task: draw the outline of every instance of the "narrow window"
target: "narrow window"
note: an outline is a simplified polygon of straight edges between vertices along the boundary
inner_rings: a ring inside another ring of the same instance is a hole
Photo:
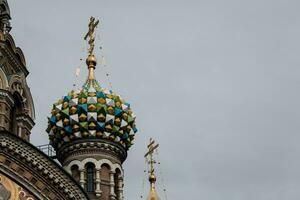
[[[94,192],[94,165],[90,163],[87,166],[87,192]]]

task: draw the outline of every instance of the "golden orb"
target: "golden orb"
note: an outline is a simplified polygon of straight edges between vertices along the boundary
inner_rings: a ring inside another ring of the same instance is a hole
[[[96,66],[97,62],[97,60],[95,56],[93,55],[89,55],[86,60],[86,64],[90,67],[92,67]]]
[[[156,182],[156,176],[153,174],[152,173],[149,177],[149,181],[152,183]]]

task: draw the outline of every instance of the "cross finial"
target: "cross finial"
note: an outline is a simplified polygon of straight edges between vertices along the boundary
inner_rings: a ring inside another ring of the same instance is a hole
[[[98,24],[99,24],[99,20],[95,21],[95,18],[93,17],[90,18],[89,26],[89,30],[85,36],[84,38],[86,41],[89,37],[88,44],[89,42],[89,54],[87,60],[86,58],[86,62],[88,66],[89,72],[88,76],[88,80],[93,80],[95,79],[94,72],[95,67],[97,63],[96,57],[95,57],[93,53],[95,45],[95,30]]]
[[[94,48],[95,44],[94,45],[95,39],[95,30],[98,24],[99,24],[99,20],[95,21],[95,18],[94,17],[90,17],[90,21],[88,27],[89,25],[89,30],[85,36],[84,39],[87,40],[89,38],[88,42],[90,46],[89,49],[89,55],[93,55]]]
[[[154,166],[157,162],[156,161],[153,157],[154,151],[155,150],[159,147],[159,144],[155,144],[155,142],[151,137],[150,140],[148,147],[147,145],[148,149],[148,151],[145,155],[144,157],[147,159],[149,166],[150,164],[149,176],[149,180],[151,184],[151,189],[154,190],[155,190],[155,183],[156,179],[154,171],[155,171]]]

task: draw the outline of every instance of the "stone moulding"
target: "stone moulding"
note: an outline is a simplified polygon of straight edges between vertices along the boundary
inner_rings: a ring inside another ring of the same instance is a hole
[[[0,171],[9,176],[20,183],[32,193],[43,197],[40,199],[66,199],[83,200],[88,199],[87,195],[78,183],[60,166],[54,161],[31,144],[21,139],[6,131],[0,131]]]
[[[96,151],[109,152],[108,155],[112,153],[113,152],[114,153],[116,157],[120,158],[121,162],[122,162],[126,159],[127,155],[127,150],[126,152],[125,148],[120,145],[101,139],[84,139],[76,141],[74,143],[61,147],[61,149],[57,152],[58,160],[61,160],[63,163],[65,159],[71,155],[80,153],[83,150],[87,150],[91,152]]]
[[[5,34],[1,32],[0,35],[0,47],[3,48],[6,55],[5,56],[9,58],[9,59],[13,64],[15,66],[20,70],[24,72],[24,73],[26,77],[29,73],[26,67],[26,63],[24,55],[22,51],[19,47],[16,47],[13,37],[8,33]],[[4,48],[7,47],[9,48]]]

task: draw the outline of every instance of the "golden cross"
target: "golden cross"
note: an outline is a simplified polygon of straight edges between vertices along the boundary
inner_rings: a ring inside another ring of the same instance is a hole
[[[89,49],[89,55],[93,55],[94,48],[95,44],[94,45],[95,39],[95,29],[99,23],[99,20],[95,21],[95,18],[94,17],[90,17],[90,21],[88,27],[89,25],[89,30],[87,34],[86,34],[84,38],[86,41],[88,37],[89,39],[89,41],[88,42],[90,46]]]
[[[156,162],[153,157],[154,150],[158,148],[159,146],[159,144],[155,144],[155,141],[151,138],[150,137],[150,142],[148,146],[148,151],[145,155],[144,157],[148,160],[148,164],[150,164],[150,172],[149,170],[150,175],[154,175],[154,165]],[[149,160],[148,158],[149,156]]]

